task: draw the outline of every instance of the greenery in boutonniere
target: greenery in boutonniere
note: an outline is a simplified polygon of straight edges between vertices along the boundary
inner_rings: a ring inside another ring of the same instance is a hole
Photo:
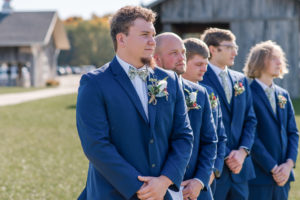
[[[197,97],[198,89],[196,92],[192,92],[187,89],[183,89],[187,92],[188,95],[185,95],[186,104],[188,109],[188,111],[192,109],[198,109],[200,108],[200,104],[199,106],[196,101],[197,101]]]
[[[209,98],[211,106],[212,109],[216,108],[218,105],[218,99],[213,92],[209,95]]]
[[[285,98],[283,95],[279,94],[278,97],[278,103],[281,109],[284,109],[287,102],[286,96]]]
[[[158,80],[154,78],[150,78],[149,80],[151,83],[151,84],[147,86],[148,90],[148,94],[150,97],[149,104],[153,103],[153,105],[155,105],[157,104],[157,100],[156,97],[166,97],[166,100],[168,100],[168,94],[169,96],[167,89],[167,81],[166,81],[168,77],[166,77],[162,80]]]
[[[245,87],[244,87],[242,82],[238,82],[238,80],[234,85],[235,94],[234,92],[235,96],[237,96],[241,94],[245,91]]]

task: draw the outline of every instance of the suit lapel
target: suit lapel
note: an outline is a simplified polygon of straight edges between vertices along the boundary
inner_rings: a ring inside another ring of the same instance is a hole
[[[150,125],[151,129],[154,129],[155,125],[156,111],[156,107],[158,106],[154,105],[152,104],[154,103],[150,103],[150,105],[148,102],[148,108],[149,120]],[[149,80],[151,78],[156,78],[154,77],[156,69],[155,67],[153,75],[151,72],[147,79],[147,86],[152,84],[151,83]],[[148,96],[148,100],[149,102],[149,94]]]
[[[213,70],[211,68],[209,64],[208,66],[207,73],[206,71],[209,80],[214,86],[218,93],[221,98],[221,100],[225,106],[228,110],[230,113],[230,106],[227,101],[226,97],[225,92],[217,76]]]
[[[262,87],[258,84],[256,80],[253,80],[253,83],[252,83],[256,89],[258,97],[259,95],[265,105],[267,109],[275,121],[277,121],[277,117],[275,115],[275,113],[274,113],[269,100]],[[276,99],[278,98],[276,97],[275,97]]]
[[[140,99],[135,89],[128,76],[119,63],[115,57],[110,64],[111,69],[113,73],[115,76],[114,77],[115,79],[126,92],[128,96],[131,100],[133,104],[144,120],[148,123],[148,121],[144,110]]]
[[[276,108],[277,118],[279,123],[281,124],[282,120],[282,110],[284,110],[280,108],[278,100],[278,95],[280,95],[280,94],[277,88],[276,87],[275,85],[275,96]]]
[[[278,99],[278,95],[280,95],[280,93],[275,84],[275,92],[276,106],[276,110],[277,116],[278,122],[277,120],[280,130],[281,141],[282,149],[283,149],[282,152],[281,157],[284,158],[286,157],[286,153],[287,149],[286,149],[288,141],[286,137],[286,133],[285,129],[283,125],[283,115],[284,109],[280,108]]]
[[[231,108],[232,109],[232,113],[236,112],[234,111],[238,109],[238,104],[236,102],[236,98],[234,92],[235,94],[234,89],[234,83],[237,82],[237,78],[234,74],[233,75],[229,69],[228,70],[228,75],[231,82],[232,87],[230,89],[232,90],[232,94],[231,101],[229,105]]]

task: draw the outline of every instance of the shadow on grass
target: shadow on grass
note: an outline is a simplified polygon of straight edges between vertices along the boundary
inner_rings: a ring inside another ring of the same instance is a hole
[[[74,105],[70,105],[65,108],[67,109],[76,109],[76,104],[72,104]]]

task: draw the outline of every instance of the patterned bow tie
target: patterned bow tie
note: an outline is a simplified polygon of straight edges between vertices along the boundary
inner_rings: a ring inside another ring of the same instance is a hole
[[[135,67],[129,66],[129,68],[128,75],[131,80],[133,80],[136,76],[137,75],[144,81],[148,80],[147,79],[148,74],[149,76],[149,72],[147,68],[145,69],[136,69]]]

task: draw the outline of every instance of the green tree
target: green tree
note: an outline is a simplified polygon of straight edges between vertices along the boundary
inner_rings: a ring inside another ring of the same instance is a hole
[[[62,51],[59,57],[58,62],[59,65],[90,65],[101,66],[112,59],[114,55],[113,44],[110,35],[109,27],[108,16],[99,17],[94,14],[91,19],[87,20],[83,20],[82,18],[74,17],[66,19],[64,22],[71,45],[71,49],[67,51]]]

